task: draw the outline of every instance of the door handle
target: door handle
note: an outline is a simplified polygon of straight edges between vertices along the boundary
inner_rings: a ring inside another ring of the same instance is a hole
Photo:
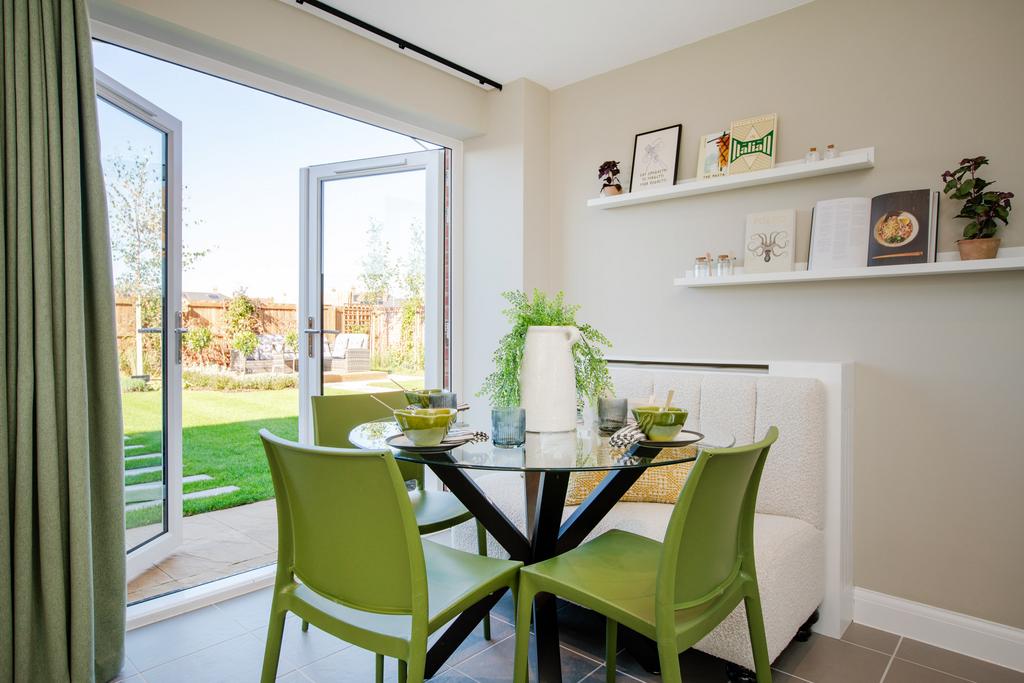
[[[314,327],[315,321],[313,317],[307,317],[307,329],[303,331],[307,336],[307,358],[314,358],[315,354],[315,338],[317,335],[330,334],[340,334],[340,330],[326,329],[318,329]]]
[[[175,341],[176,361],[178,365],[182,365],[182,347],[183,335],[188,332],[188,328],[182,327],[182,318],[183,316],[181,311],[177,311],[175,314],[175,325],[174,330],[175,336]]]
[[[154,327],[146,327],[142,328],[138,328],[136,333],[151,334],[157,334],[162,333],[162,328]]]

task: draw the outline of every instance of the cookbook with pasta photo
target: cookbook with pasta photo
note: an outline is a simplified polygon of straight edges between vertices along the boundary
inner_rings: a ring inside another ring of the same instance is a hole
[[[853,197],[818,201],[812,215],[811,241],[808,267],[812,270],[934,262],[935,258],[938,206],[938,192],[925,189],[888,193],[871,198]]]
[[[935,258],[938,193],[926,189],[889,193],[874,197],[871,202],[870,231],[868,241],[867,265],[871,266],[934,262]]]

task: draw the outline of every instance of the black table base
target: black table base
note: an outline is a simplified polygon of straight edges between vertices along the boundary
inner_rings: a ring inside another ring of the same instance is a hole
[[[644,467],[612,470],[565,522],[561,522],[570,473],[566,471],[527,472],[528,537],[486,496],[464,469],[439,463],[430,467],[438,477],[462,502],[513,559],[529,565],[563,553],[578,546],[645,471]],[[534,601],[534,624],[536,640],[539,681],[560,683],[561,675],[556,605],[554,597],[543,593]],[[492,594],[461,614],[427,652],[426,677],[432,677],[503,595],[503,590]],[[626,455],[653,459],[661,449],[637,445]]]

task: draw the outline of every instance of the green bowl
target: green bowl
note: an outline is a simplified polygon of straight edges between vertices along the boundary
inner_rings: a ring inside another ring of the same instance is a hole
[[[457,411],[444,408],[418,408],[416,409],[403,409],[394,411],[395,418],[407,438],[416,446],[437,446],[447,435]]]
[[[663,442],[674,440],[681,430],[688,416],[688,411],[672,407],[665,409],[655,406],[643,406],[632,409],[632,413],[640,429],[649,440]]]
[[[443,393],[443,389],[424,389],[420,390],[405,391],[405,398],[411,406],[418,406],[422,408],[429,408],[430,395]]]

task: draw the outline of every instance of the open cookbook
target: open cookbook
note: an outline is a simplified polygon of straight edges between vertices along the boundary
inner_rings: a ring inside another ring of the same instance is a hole
[[[935,259],[939,192],[923,189],[889,193],[870,198],[855,197],[818,201],[813,213],[808,268],[813,270],[933,262]]]

